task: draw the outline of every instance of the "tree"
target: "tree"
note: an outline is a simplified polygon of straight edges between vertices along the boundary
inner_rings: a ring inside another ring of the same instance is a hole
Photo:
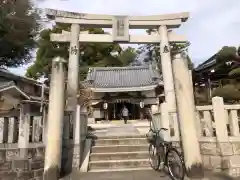
[[[128,47],[125,49],[119,54],[118,59],[122,62],[122,66],[127,66],[131,64],[137,57],[138,54],[135,48],[129,47]]]
[[[40,37],[38,41],[38,49],[36,59],[33,65],[29,67],[27,71],[26,76],[36,79],[43,77],[49,79],[49,75],[51,71],[51,61],[54,57],[58,56],[62,57],[67,60],[69,55],[69,44],[65,43],[51,42],[50,39],[50,33],[61,33],[63,29],[65,31],[70,31],[70,26],[65,24],[58,24],[51,29],[45,29],[40,33]],[[87,71],[89,67],[100,66],[124,66],[128,64],[131,60],[131,58],[128,59],[127,62],[123,61],[123,58],[119,59],[118,57],[128,56],[132,55],[129,49],[123,51],[119,44],[115,43],[80,43],[80,52],[81,56],[79,57],[81,78],[82,80],[85,78]],[[81,29],[81,31],[89,31],[90,34],[103,34],[105,33],[102,29],[98,28],[88,28],[86,29]],[[118,54],[120,55],[113,55]]]
[[[239,81],[240,73],[240,47],[238,47],[238,49],[235,47],[224,46],[217,54],[216,59],[215,73],[217,74],[221,74],[222,76],[222,82],[224,78],[225,79],[228,79],[227,84],[222,84],[224,85],[213,90],[213,96],[219,96],[223,97],[224,101],[229,102],[235,102],[240,100],[240,85]]]
[[[140,46],[139,50],[140,52],[145,54],[144,62],[147,63],[152,62],[158,64],[159,67],[158,67],[161,72],[161,59],[160,50],[159,46],[158,46],[154,44],[148,44],[146,45]],[[187,51],[187,49],[190,44],[189,42],[184,42],[186,43],[170,43],[171,53],[172,58],[176,53],[180,53],[186,51]],[[194,65],[191,60],[191,59],[187,54],[188,66],[189,64],[189,69],[193,70],[194,66]],[[146,31],[149,35],[150,34],[157,31],[156,29],[149,29]]]
[[[239,61],[240,63],[240,47],[239,45],[238,49],[235,47],[224,46],[217,54],[217,60],[220,64],[221,62],[234,61]]]
[[[223,71],[227,73],[230,78],[235,78],[240,76],[240,67],[239,69],[240,61],[240,45],[238,48],[231,46],[224,46],[216,55],[216,60],[215,71]],[[225,70],[222,70],[223,69]]]
[[[0,3],[0,62],[0,66],[11,67],[16,67],[26,63],[30,62],[32,57],[31,53],[35,46],[35,42],[34,37],[35,39],[37,33],[40,26],[38,22],[39,17],[35,11],[34,6],[30,0],[2,0]]]
[[[239,85],[233,84],[229,84],[224,86],[223,87],[217,88],[213,91],[213,97],[216,96],[224,97],[223,98],[226,103],[227,102],[238,102],[240,99],[240,92]]]

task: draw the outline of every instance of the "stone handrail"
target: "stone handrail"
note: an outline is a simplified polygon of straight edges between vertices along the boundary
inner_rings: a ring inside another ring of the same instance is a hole
[[[196,106],[196,126],[198,134],[199,141],[208,141],[213,142],[217,140],[222,142],[235,141],[240,141],[240,133],[239,129],[240,123],[240,104],[232,105],[224,105],[222,97],[214,97],[212,100],[212,105],[200,106]],[[162,104],[159,111],[153,113],[153,124],[155,124],[156,128],[160,128],[162,126],[171,130],[165,134],[166,138],[172,141],[179,141],[179,125],[177,119],[177,114],[175,110],[168,110],[165,104]]]

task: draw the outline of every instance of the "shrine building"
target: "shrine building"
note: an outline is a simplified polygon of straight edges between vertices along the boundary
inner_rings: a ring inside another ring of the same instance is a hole
[[[91,103],[93,110],[93,118],[96,120],[117,120],[121,119],[121,111],[124,106],[128,107],[129,113],[129,119],[131,120],[141,119],[145,119],[147,115],[147,111],[152,105],[156,105],[162,101],[163,87],[163,82],[162,77],[156,68],[150,65],[148,66],[117,67],[98,67],[90,68],[86,79],[83,83],[85,87],[87,87],[91,89],[93,96]]]

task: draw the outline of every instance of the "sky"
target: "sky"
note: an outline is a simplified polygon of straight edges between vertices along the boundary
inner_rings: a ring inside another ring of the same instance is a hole
[[[181,26],[176,32],[176,33],[185,35],[191,43],[189,50],[189,54],[193,61],[196,65],[206,60],[218,51],[223,46],[236,46],[240,45],[240,0],[44,0],[42,3],[38,2],[38,7],[43,8],[50,8],[68,11],[95,14],[134,15],[151,15],[171,13],[188,12],[190,13],[190,17],[188,21]],[[28,65],[15,69],[11,69],[12,72],[23,75]]]

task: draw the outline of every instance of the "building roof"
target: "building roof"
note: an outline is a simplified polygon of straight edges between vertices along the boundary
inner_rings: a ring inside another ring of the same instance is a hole
[[[209,68],[211,68],[216,65],[216,62],[217,54],[215,54],[207,60],[202,63],[196,68],[195,69],[196,72],[201,72],[202,71],[209,70]]]
[[[6,69],[2,68],[0,68],[0,78],[1,76],[0,83],[0,93],[7,92],[17,97],[23,97],[23,100],[27,100],[37,102],[41,102],[41,95],[39,96],[40,95],[36,93],[34,94],[29,94],[22,89],[22,88],[18,86],[16,82],[20,81],[21,82],[24,84],[28,84],[28,85],[36,87],[39,91],[42,91],[42,87],[44,87],[45,91],[44,90],[45,94],[47,94],[49,90],[48,87],[42,85],[44,84],[35,80],[21,76],[12,73]]]
[[[22,76],[15,74],[4,68],[1,68],[0,66],[0,77],[4,77],[8,78],[12,80],[20,81],[34,85],[38,86],[42,86],[43,83],[37,81],[33,79]]]
[[[98,92],[115,92],[134,91],[138,91],[151,90],[158,86],[163,84],[162,81],[162,77],[158,71],[156,70],[151,66],[134,66],[130,67],[100,67],[90,68],[86,79],[83,83],[83,85],[92,88],[93,91]]]

